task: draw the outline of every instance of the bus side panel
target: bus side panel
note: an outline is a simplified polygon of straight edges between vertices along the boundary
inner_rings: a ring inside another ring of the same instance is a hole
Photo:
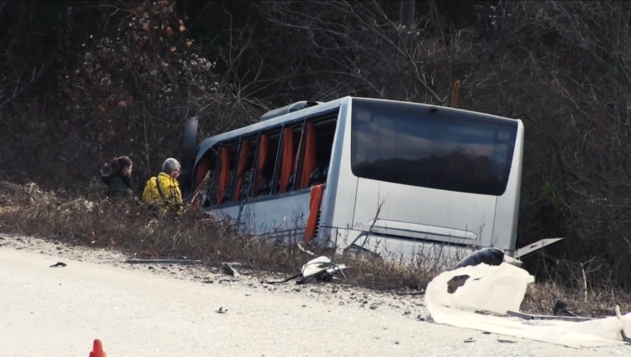
[[[423,226],[427,226],[427,233],[431,232],[430,228],[436,227],[439,232],[446,232],[450,230],[461,232],[457,241],[444,236],[444,242],[489,246],[491,240],[495,211],[496,197],[439,190],[433,190],[425,188],[394,184],[361,178],[358,183],[357,198],[357,207],[355,211],[355,223],[361,223],[366,231],[369,228],[372,220],[377,219],[393,226],[397,224],[403,226],[418,227],[418,232],[424,232]]]
[[[321,230],[318,238],[321,243],[328,243],[338,245],[342,244],[345,237],[339,236],[338,231],[342,232],[346,228],[352,228],[353,224],[353,218],[355,207],[357,183],[357,178],[350,174],[350,168],[350,122],[351,100],[346,100],[341,104],[339,117],[335,136],[333,144],[333,148],[326,189],[323,199],[322,214],[320,224]]]
[[[520,198],[522,169],[524,132],[523,122],[519,121],[516,142],[510,174],[510,178],[508,182],[506,192],[500,197],[498,197],[493,228],[493,240],[497,248],[502,249],[515,250]]]
[[[224,208],[213,209],[212,214],[219,218],[228,217],[235,221],[239,219],[239,228],[242,232],[257,235],[273,237],[277,237],[293,241],[297,239],[301,241],[303,237],[304,231],[309,213],[310,195],[310,191],[304,191],[283,197],[244,204],[242,210],[239,205],[234,205]]]
[[[253,203],[254,208],[253,212],[256,218],[256,225],[251,229],[255,234],[281,238],[287,241],[292,241],[302,242],[304,231],[309,214],[310,198],[310,191],[307,190],[302,192],[298,192],[284,197]]]
[[[352,253],[356,253],[369,252],[376,253],[384,259],[397,262],[405,262],[418,264],[429,269],[436,269],[440,270],[451,269],[461,260],[475,251],[475,247],[469,246],[451,245],[446,243],[427,240],[421,242],[414,240],[392,237],[387,237],[376,234],[365,235],[358,231],[348,231],[346,234],[356,239],[351,240],[347,252]]]

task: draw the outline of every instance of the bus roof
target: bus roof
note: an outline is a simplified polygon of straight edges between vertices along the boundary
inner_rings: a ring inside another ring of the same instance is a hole
[[[360,97],[346,96],[337,99],[322,103],[299,110],[291,112],[254,123],[247,126],[236,129],[206,138],[199,145],[193,166],[196,167],[199,161],[213,145],[217,143],[239,137],[246,134],[263,130],[296,121],[301,121],[304,117],[327,111],[336,108],[353,99],[359,99],[373,101],[405,103],[425,107],[434,107],[449,111],[464,112],[470,114],[505,120],[516,121],[521,122],[521,120],[508,118],[490,114],[436,105],[376,98],[366,98]]]
[[[316,114],[339,107],[344,102],[349,101],[350,95],[342,98],[337,99],[317,105],[305,108],[301,110],[289,113],[265,120],[240,128],[206,138],[200,143],[196,157],[194,167],[201,158],[213,145],[219,142],[229,140],[249,133],[263,130],[294,121],[299,121],[305,116]]]

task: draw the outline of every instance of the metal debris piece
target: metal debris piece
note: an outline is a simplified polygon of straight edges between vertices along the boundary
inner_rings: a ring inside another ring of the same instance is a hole
[[[475,339],[474,339],[470,337],[471,338],[469,338],[463,341],[466,343],[467,343],[475,342]]]
[[[407,295],[411,296],[420,295],[424,295],[425,293],[425,289],[422,289],[418,291],[404,291],[396,292],[396,294],[402,296]]]
[[[501,265],[504,261],[505,254],[502,250],[495,248],[486,248],[475,251],[460,261],[452,270],[464,267],[471,266],[475,266],[481,264],[487,264],[493,266],[497,266]]]
[[[56,267],[65,267],[68,265],[62,262],[57,262],[57,263],[50,266],[51,268]]]
[[[228,310],[229,309],[223,310],[223,308],[221,307],[215,312],[222,314],[226,313]]]
[[[345,278],[343,271],[346,267],[344,263],[338,265],[331,262],[330,258],[325,256],[321,256],[311,260],[305,264],[303,266],[301,270],[302,276],[302,280],[297,283],[302,284],[314,279],[320,281],[331,281],[336,273],[340,273]]]
[[[240,275],[235,268],[233,268],[230,264],[226,263],[225,262],[222,266],[222,269],[225,274],[236,277],[240,276]]]
[[[553,308],[553,315],[558,316],[567,316],[578,317],[578,315],[574,313],[567,309],[567,305],[564,301],[557,299]]]
[[[129,259],[124,262],[131,264],[178,264],[189,265],[196,264],[200,264],[203,262],[200,260],[178,259],[144,259],[137,258],[133,259]]]
[[[554,320],[575,321],[577,322],[582,321],[586,321],[593,320],[592,318],[572,316],[562,316],[540,315],[536,315],[528,314],[520,312],[508,310],[507,315],[518,317],[527,320]]]
[[[305,249],[301,244],[297,244],[298,248],[303,252],[307,254],[312,256],[316,256],[315,253],[314,253],[310,251]]]
[[[518,341],[513,340],[503,339],[497,339],[498,342],[503,343],[515,343]]]
[[[345,277],[343,270],[347,268],[345,264],[335,264],[331,262],[330,258],[323,256],[319,256],[319,257],[312,259],[302,266],[301,273],[289,277],[280,281],[264,281],[261,283],[272,284],[277,284],[286,282],[298,278],[297,284],[303,284],[314,281],[330,282],[334,277],[334,275],[338,273]]]

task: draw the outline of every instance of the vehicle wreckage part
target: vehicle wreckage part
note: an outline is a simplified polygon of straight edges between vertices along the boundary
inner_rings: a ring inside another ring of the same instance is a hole
[[[495,248],[486,248],[477,251],[469,255],[460,261],[453,269],[456,269],[468,266],[475,266],[482,263],[487,264],[493,266],[497,266],[503,263],[505,255],[503,251],[499,249]]]
[[[529,245],[525,247],[520,248],[515,251],[513,258],[517,259],[521,258],[538,250],[544,247],[557,242],[565,238],[547,238],[538,241]]]
[[[343,270],[346,269],[345,264],[333,264],[329,258],[325,256],[320,256],[309,261],[302,266],[301,273],[291,276],[280,281],[266,281],[263,283],[272,284],[277,284],[286,282],[296,278],[300,278],[297,282],[297,284],[303,284],[311,280],[323,281],[327,282],[332,280],[335,274],[339,273],[344,276]]]
[[[505,262],[517,266],[521,266],[522,262],[517,259],[532,253],[546,246],[561,240],[565,238],[549,238],[547,239],[543,239],[527,246],[519,249],[514,253],[512,257],[504,252],[504,251],[497,248],[484,248],[474,252],[463,259],[453,268],[455,269],[470,266],[474,266],[482,263],[493,266],[497,266]]]
[[[508,317],[477,314],[476,311],[487,311],[506,316],[509,311],[518,312],[528,284],[534,282],[534,277],[523,269],[506,263],[494,267],[483,263],[475,266],[469,266],[443,272],[433,279],[428,285],[426,291],[426,305],[433,320],[437,323],[472,329],[573,347],[589,347],[622,345],[626,343],[621,332],[631,333],[631,314],[582,321],[538,320],[532,319],[528,321]],[[467,275],[471,277],[451,295],[447,290],[448,283],[453,277]]]
[[[178,264],[189,265],[196,264],[200,264],[203,262],[200,260],[196,260],[176,259],[129,259],[124,262],[131,264]]]
[[[521,318],[525,320],[555,320],[574,321],[576,322],[593,320],[593,318],[584,317],[576,316],[567,316],[545,315],[536,315],[523,313],[521,312],[508,310],[507,315],[513,316]]]

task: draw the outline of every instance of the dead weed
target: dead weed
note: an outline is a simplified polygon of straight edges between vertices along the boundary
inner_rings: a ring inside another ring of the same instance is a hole
[[[199,214],[188,214],[181,216],[158,216],[148,211],[145,206],[134,202],[112,202],[108,200],[92,201],[82,198],[64,199],[53,193],[43,192],[35,184],[21,185],[0,181],[0,231],[45,237],[69,244],[115,249],[140,257],[200,259],[207,265],[216,265],[225,261],[236,262],[249,269],[274,272],[295,273],[307,261],[314,257],[305,254],[295,246],[250,237],[239,233],[230,222],[214,220]],[[520,311],[538,314],[551,314],[556,299],[561,299],[578,315],[595,317],[613,314],[614,302],[620,305],[622,311],[631,311],[631,295],[619,289],[596,289],[585,294],[558,284],[532,284],[528,289]],[[438,271],[429,271],[421,265],[404,265],[369,256],[353,255],[331,258],[335,262],[342,260],[350,268],[344,283],[378,290],[422,290]],[[324,250],[314,250],[315,255],[326,254]]]

